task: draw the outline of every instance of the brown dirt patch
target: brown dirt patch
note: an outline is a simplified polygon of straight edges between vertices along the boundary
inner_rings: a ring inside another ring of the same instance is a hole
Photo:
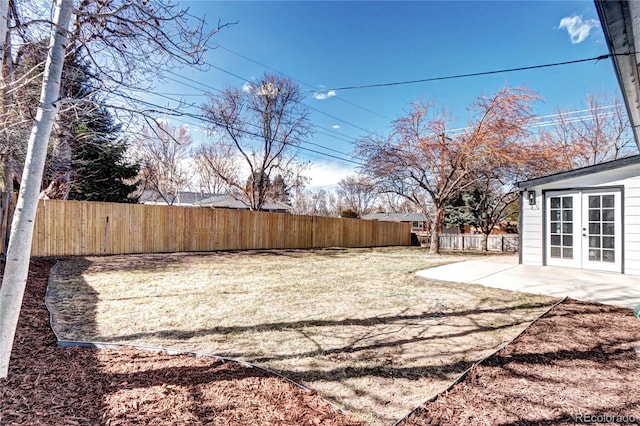
[[[554,425],[583,423],[634,424],[640,423],[640,388],[637,381],[640,376],[640,322],[629,309],[570,300],[566,300],[536,322],[528,330],[502,350],[471,370],[467,377],[447,392],[419,408],[400,424],[405,425],[530,425],[537,424]]]
[[[52,262],[47,260],[32,261],[8,378],[0,381],[0,425],[87,425],[91,424],[122,425],[142,424],[149,425],[173,424],[206,425],[282,424],[309,425],[356,425],[361,423],[335,409],[313,392],[307,392],[278,377],[261,370],[234,363],[225,363],[212,358],[151,352],[131,349],[113,350],[81,348],[65,349],[58,347],[49,325],[49,316],[44,304],[44,295]]]

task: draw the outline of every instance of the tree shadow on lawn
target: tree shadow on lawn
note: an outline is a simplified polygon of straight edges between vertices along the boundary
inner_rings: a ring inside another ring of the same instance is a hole
[[[49,314],[43,302],[52,260],[36,260],[31,263],[30,271],[7,379],[0,380],[0,424],[150,424],[208,424],[214,419],[225,423],[240,419],[242,423],[255,424],[263,420],[273,422],[313,424],[331,421],[334,425],[355,425],[357,421],[344,416],[312,394],[297,388],[264,370],[221,361],[213,358],[161,353],[124,348],[117,350],[74,347],[60,348],[50,327]],[[92,299],[94,303],[88,305],[84,321],[91,321],[91,310],[96,304],[98,295],[85,288],[82,294],[86,303]],[[83,262],[84,267],[90,266],[90,262]],[[53,311],[54,316],[61,312]]]
[[[504,425],[563,424],[591,423],[628,424],[640,421],[640,393],[636,379],[640,373],[640,359],[636,349],[640,343],[640,324],[629,309],[576,301],[569,299],[556,307],[505,348],[473,368],[466,377],[447,392],[417,409],[399,424],[406,425],[439,424],[476,424],[482,421],[488,424]],[[598,416],[609,416],[608,420],[596,420]]]
[[[552,303],[525,303],[510,307],[490,309],[486,308],[444,312],[440,311],[403,315],[377,316],[366,318],[349,318],[338,320],[319,320],[315,319],[298,321],[269,323],[241,326],[222,326],[196,330],[188,330],[178,329],[136,333],[114,336],[101,336],[103,342],[136,342],[142,339],[151,338],[184,340],[215,335],[224,335],[247,332],[267,332],[304,329],[319,327],[345,327],[356,326],[367,327],[379,325],[389,325],[401,323],[446,317],[465,317],[480,316],[486,314],[511,314],[520,310],[534,310],[548,308]],[[519,322],[498,327],[478,326],[478,332],[495,330],[520,324],[523,322]],[[438,338],[456,337],[456,335],[438,336]],[[390,345],[408,342],[391,342]],[[257,359],[255,361],[260,362],[268,359]],[[481,299],[480,304],[487,302]]]
[[[420,403],[446,387],[475,362],[485,356],[524,327],[535,316],[533,312],[544,311],[550,303],[516,302],[511,307],[485,308],[491,299],[476,299],[476,308],[452,310],[444,306],[432,311],[411,312],[406,309],[397,314],[362,318],[347,318],[339,320],[325,320],[317,319],[238,326],[215,327],[201,330],[164,330],[115,336],[101,336],[99,340],[105,342],[135,344],[159,342],[155,346],[166,346],[235,358],[264,366],[290,379],[317,390],[324,396],[362,417],[372,424],[387,424],[402,417]],[[257,354],[255,347],[262,345],[257,339],[249,339],[254,347],[234,347],[233,337],[244,334],[254,336],[262,333],[285,340],[293,333],[301,336],[313,349],[294,347],[291,351],[272,341],[273,347]],[[201,350],[194,341],[211,339],[212,335],[227,346],[223,349]],[[326,342],[340,333],[350,336],[347,343]],[[495,333],[487,342],[486,333]]]
[[[118,328],[110,335],[100,335],[94,318],[98,299],[83,279],[77,285],[84,288],[65,288],[69,298],[79,298],[86,291],[87,312],[65,313],[64,303],[55,315],[63,318],[55,323],[62,326],[61,339],[75,326],[82,326],[96,341],[168,347],[184,350],[237,358],[263,366],[319,391],[324,396],[362,417],[372,424],[387,424],[403,416],[416,406],[445,388],[476,361],[483,358],[514,336],[551,304],[512,293],[491,290],[491,297],[475,296],[456,307],[430,303],[427,292],[424,306],[401,306],[387,314],[337,319],[312,318],[305,320],[203,328],[195,330],[168,329],[118,335]],[[109,270],[117,271],[122,265],[108,264]],[[462,289],[465,298],[473,293]],[[487,295],[484,289],[473,294]],[[238,338],[244,339],[243,344],[236,344]],[[85,260],[84,269],[89,266],[89,260]]]

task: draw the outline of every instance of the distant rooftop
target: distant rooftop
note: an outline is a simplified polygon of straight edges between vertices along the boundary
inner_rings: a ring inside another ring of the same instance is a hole
[[[423,222],[428,220],[425,215],[421,213],[371,213],[362,216],[362,219],[369,220],[389,221],[398,222]]]

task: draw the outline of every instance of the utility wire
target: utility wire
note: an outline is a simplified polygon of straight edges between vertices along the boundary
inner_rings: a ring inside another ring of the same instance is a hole
[[[271,70],[281,75],[287,76],[309,87],[313,88],[313,85],[304,81],[297,79],[270,66],[262,63],[247,56],[237,52],[233,50],[219,44],[215,47],[224,50],[232,54],[258,65]],[[343,102],[387,120],[391,121],[394,120],[378,112],[372,110],[366,107],[362,106],[343,98],[343,97],[336,98],[342,102]],[[316,88],[315,92],[320,92],[325,90]]]
[[[213,90],[221,93],[221,90],[212,86],[187,77],[185,77],[171,71],[166,71],[170,74],[175,76],[186,80],[199,85],[205,88]],[[368,133],[370,133],[368,130],[356,125],[329,114],[321,111],[310,106],[305,104],[309,109],[316,111],[331,118],[342,122],[355,127]],[[341,137],[339,137],[324,133],[326,135],[340,140],[348,143],[353,144],[357,142],[357,139],[346,136],[333,131],[329,129],[324,129],[330,132],[335,133]],[[202,90],[201,89],[191,84],[182,82],[174,78],[170,77],[165,77],[165,78],[188,87],[198,90]],[[343,138],[349,138],[353,140],[346,140]]]
[[[326,90],[342,91],[349,90],[396,86],[446,80],[465,78],[512,72],[537,69],[553,67],[580,63],[594,61],[598,61],[609,58],[613,56],[624,55],[629,55],[629,53],[624,54],[606,54],[595,57],[583,59],[546,64],[497,70],[471,73],[453,75],[449,76],[436,77],[413,80],[361,85],[357,85],[338,87],[334,87]],[[307,91],[309,94],[311,91]]]
[[[307,107],[312,110],[348,125],[368,133],[371,131],[362,127],[340,118],[303,103]],[[243,81],[250,81],[250,79],[245,78],[234,73],[214,65],[207,63],[205,63],[215,69],[232,76]],[[221,92],[221,90],[216,88],[211,88],[216,91]],[[308,91],[300,91],[300,93],[311,93]],[[210,87],[203,83],[198,83],[206,87]],[[169,71],[172,75],[178,75],[170,71]],[[318,91],[315,89],[314,93]]]
[[[174,112],[174,111],[168,108],[146,101],[129,96],[122,93],[117,93],[116,95],[133,102],[137,102],[145,104],[156,109],[155,112],[162,112],[162,110]],[[364,163],[340,157],[300,146],[296,146],[296,148],[321,155],[357,165],[364,166]],[[199,121],[217,125],[220,126],[221,124],[207,117],[196,114],[185,112],[180,114],[182,115],[193,118]],[[249,131],[233,127],[229,127],[230,129],[249,136],[260,137],[260,135]],[[299,143],[306,143],[307,141],[298,140]],[[322,147],[326,149],[328,148]]]
[[[353,144],[357,142],[357,139],[349,140],[345,139],[341,137],[328,133],[317,130],[315,130],[315,134],[316,133],[322,134],[347,143]],[[181,100],[173,98],[167,95],[162,93],[150,91],[146,93],[153,95],[170,100],[179,104],[183,102]],[[330,151],[333,151],[340,154],[350,156],[350,154],[338,151],[328,147],[307,141],[303,142],[305,143],[315,145]],[[247,122],[242,122],[241,124],[252,126],[257,128],[261,127],[256,124]],[[187,106],[194,107],[196,106],[192,104],[187,104]],[[330,131],[332,130],[326,129],[324,129]]]

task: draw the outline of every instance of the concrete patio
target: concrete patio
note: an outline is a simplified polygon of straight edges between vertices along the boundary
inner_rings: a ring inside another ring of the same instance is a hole
[[[518,265],[518,256],[492,256],[478,260],[469,260],[441,266],[416,272],[418,276],[437,280],[478,284],[485,286],[557,297],[569,297],[579,300],[596,302],[632,308],[640,304],[640,277],[618,274],[559,267]]]

